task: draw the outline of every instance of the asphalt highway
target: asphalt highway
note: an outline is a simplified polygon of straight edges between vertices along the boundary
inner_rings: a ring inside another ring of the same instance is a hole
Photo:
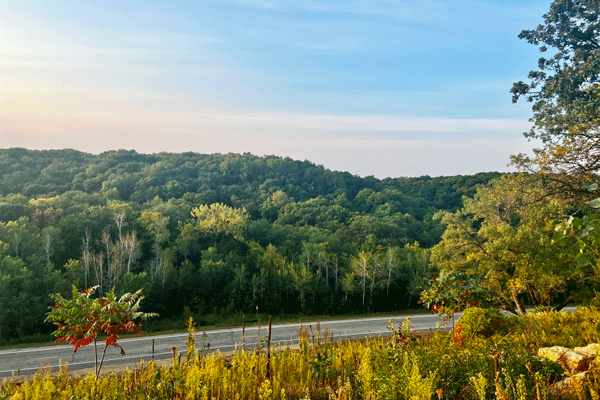
[[[94,356],[93,345],[78,349],[76,353],[72,353],[72,346],[68,344],[59,344],[31,348],[0,350],[0,377],[9,377],[15,375],[31,375],[43,368],[51,368],[56,371],[61,361],[68,364],[69,370],[94,369]],[[327,330],[328,337],[334,340],[390,335],[389,324],[390,318],[398,328],[407,317],[405,314],[391,317],[379,317],[299,323],[291,323],[272,325],[271,342],[273,346],[299,343],[299,329],[306,329],[316,337],[319,326],[322,337]],[[172,347],[176,347],[184,357],[187,349],[186,345],[187,333],[134,337],[119,340],[119,344],[124,348],[126,355],[121,357],[119,348],[108,347],[103,366],[135,364],[142,359],[148,361],[152,359],[158,360],[172,357]],[[268,334],[268,326],[262,325],[259,330],[258,326],[246,327],[243,341],[242,327],[206,331],[205,343],[209,345],[208,352],[220,351],[229,352],[243,347],[247,350],[256,348],[261,341],[265,342]],[[444,323],[439,316],[430,314],[409,315],[411,330],[426,331],[439,327],[444,328]],[[198,331],[196,337],[196,346],[201,351],[203,344],[203,331]],[[105,343],[99,342],[99,358]]]

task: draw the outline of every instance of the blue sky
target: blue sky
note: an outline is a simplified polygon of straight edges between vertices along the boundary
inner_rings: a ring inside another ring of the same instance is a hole
[[[537,65],[538,49],[516,38],[520,31],[540,23],[551,2],[535,0],[425,1],[364,0],[348,1],[260,1],[244,0],[139,2],[25,1],[0,3],[0,147],[73,148],[94,153],[124,147],[142,152],[191,151],[206,153],[250,152],[259,155],[272,154],[313,161],[328,168],[377,177],[468,174],[493,170],[506,171],[510,155],[533,147],[521,135],[529,126],[530,104],[512,104],[509,91],[513,82],[523,79]]]

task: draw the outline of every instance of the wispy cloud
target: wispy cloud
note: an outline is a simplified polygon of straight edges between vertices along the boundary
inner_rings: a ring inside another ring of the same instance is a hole
[[[251,8],[290,13],[307,12],[317,14],[332,14],[330,13],[353,15],[387,17],[400,21],[425,22],[430,23],[434,20],[443,18],[443,12],[447,3],[439,1],[423,0],[408,1],[380,0],[356,0],[343,2],[332,0],[277,1],[226,0],[222,2]]]
[[[214,114],[167,112],[155,112],[131,109],[124,113],[56,113],[51,110],[28,120],[24,115],[18,119],[32,133],[0,138],[0,147],[21,146],[39,148],[61,148],[68,147],[96,153],[114,148],[130,148],[146,152],[160,151],[233,152],[250,152],[261,155],[275,154],[311,160],[334,169],[351,171],[362,175],[391,176],[403,175],[473,173],[481,170],[480,163],[485,162],[489,170],[505,170],[509,154],[530,149],[520,135],[528,126],[523,121],[420,118],[408,116],[372,116],[293,114]],[[391,164],[384,169],[381,164]]]
[[[528,129],[526,105],[511,106],[508,92],[511,83],[526,75],[530,56],[516,44],[517,27],[530,28],[547,6],[547,0],[348,0],[218,0],[212,1],[96,3],[68,0],[52,5],[31,0],[0,4],[0,121],[24,124],[28,131],[0,135],[0,146],[71,147],[94,152],[123,147],[146,151],[252,152],[258,154],[276,154],[309,159],[337,169],[376,176],[463,173],[505,168],[508,155],[529,148],[520,133]]]

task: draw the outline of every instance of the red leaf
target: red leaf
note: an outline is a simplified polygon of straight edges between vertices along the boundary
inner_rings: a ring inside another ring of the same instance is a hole
[[[73,352],[75,352],[79,347],[83,347],[91,343],[91,338],[89,337],[82,337],[78,342],[74,344],[74,348]]]

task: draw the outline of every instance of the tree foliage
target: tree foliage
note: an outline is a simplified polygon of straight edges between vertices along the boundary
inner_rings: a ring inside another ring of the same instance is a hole
[[[541,140],[542,147],[536,149],[533,157],[520,154],[512,158],[514,162],[525,169],[543,173],[548,181],[555,184],[558,191],[579,198],[589,197],[590,193],[582,186],[595,180],[594,175],[600,168],[600,62],[600,4],[595,0],[554,0],[544,18],[544,23],[531,30],[523,30],[518,37],[539,47],[540,52],[545,53],[538,61],[538,69],[529,72],[529,83],[521,81],[514,84],[511,90],[514,102],[523,97],[533,104],[533,127],[525,136]]]
[[[506,176],[489,186],[479,189],[474,199],[465,199],[465,206],[455,213],[446,213],[441,221],[448,226],[440,243],[433,247],[431,259],[433,265],[443,272],[452,271],[468,276],[482,276],[481,285],[490,292],[489,301],[513,313],[525,313],[525,304],[548,308],[560,307],[573,291],[578,290],[587,277],[586,272],[573,266],[575,255],[573,249],[564,249],[553,245],[553,221],[563,216],[563,206],[559,200],[544,197],[543,188],[524,176],[512,177]]]
[[[98,379],[107,348],[112,346],[120,349],[121,355],[125,355],[125,351],[117,342],[120,333],[133,333],[141,335],[142,321],[158,315],[154,313],[146,313],[138,311],[142,299],[141,290],[134,293],[127,293],[117,299],[113,289],[103,297],[92,298],[99,286],[92,287],[80,293],[73,285],[71,299],[66,299],[59,294],[51,294],[50,297],[57,303],[51,309],[45,321],[55,324],[57,328],[53,333],[57,342],[66,341],[73,345],[73,352],[93,342],[95,355],[95,375]],[[104,347],[100,361],[98,361],[97,341],[103,337],[104,341]]]
[[[489,297],[489,292],[482,286],[482,277],[477,275],[449,270],[443,270],[436,276],[432,276],[425,288],[421,294],[421,301],[425,307],[430,309],[434,313],[445,316],[449,318],[453,318],[455,313],[463,310],[469,307],[480,307],[488,305]]]
[[[145,306],[160,313],[163,319],[149,323],[148,328],[193,314],[199,321],[217,316],[256,312],[281,313],[330,314],[361,311],[388,311],[415,306],[423,277],[428,274],[429,247],[438,242],[445,227],[431,217],[439,210],[456,211],[462,203],[462,196],[473,196],[477,187],[500,175],[496,173],[446,177],[388,178],[360,177],[344,172],[331,171],[313,163],[272,156],[258,157],[248,154],[143,154],[122,150],[93,155],[70,150],[33,151],[22,149],[0,149],[0,302],[7,307],[0,311],[0,341],[26,340],[29,335],[50,333],[50,327],[42,323],[46,307],[51,305],[47,293],[69,292],[72,284],[82,288],[101,284],[100,293],[114,289],[117,296],[144,286]],[[369,260],[368,269],[361,278],[355,259],[363,252]],[[25,312],[18,307],[22,303],[34,304]]]
[[[584,286],[581,291],[578,300],[581,301],[590,301],[589,297],[595,296],[596,303],[600,298],[598,292],[600,285],[600,220],[597,211],[600,207],[600,197],[586,203],[585,215],[573,215],[568,218],[564,219],[556,224],[553,242],[557,247],[564,248],[574,248],[578,251],[575,257],[576,264],[580,270],[587,270],[587,278],[584,282],[588,283],[587,288]],[[593,185],[587,188],[591,191],[597,190],[598,185]]]
[[[239,240],[242,240],[242,233],[247,224],[249,216],[246,210],[229,207],[222,203],[214,203],[209,205],[201,205],[192,209],[191,214],[196,219],[195,224],[195,229],[201,233],[216,240],[222,236],[229,236]]]

